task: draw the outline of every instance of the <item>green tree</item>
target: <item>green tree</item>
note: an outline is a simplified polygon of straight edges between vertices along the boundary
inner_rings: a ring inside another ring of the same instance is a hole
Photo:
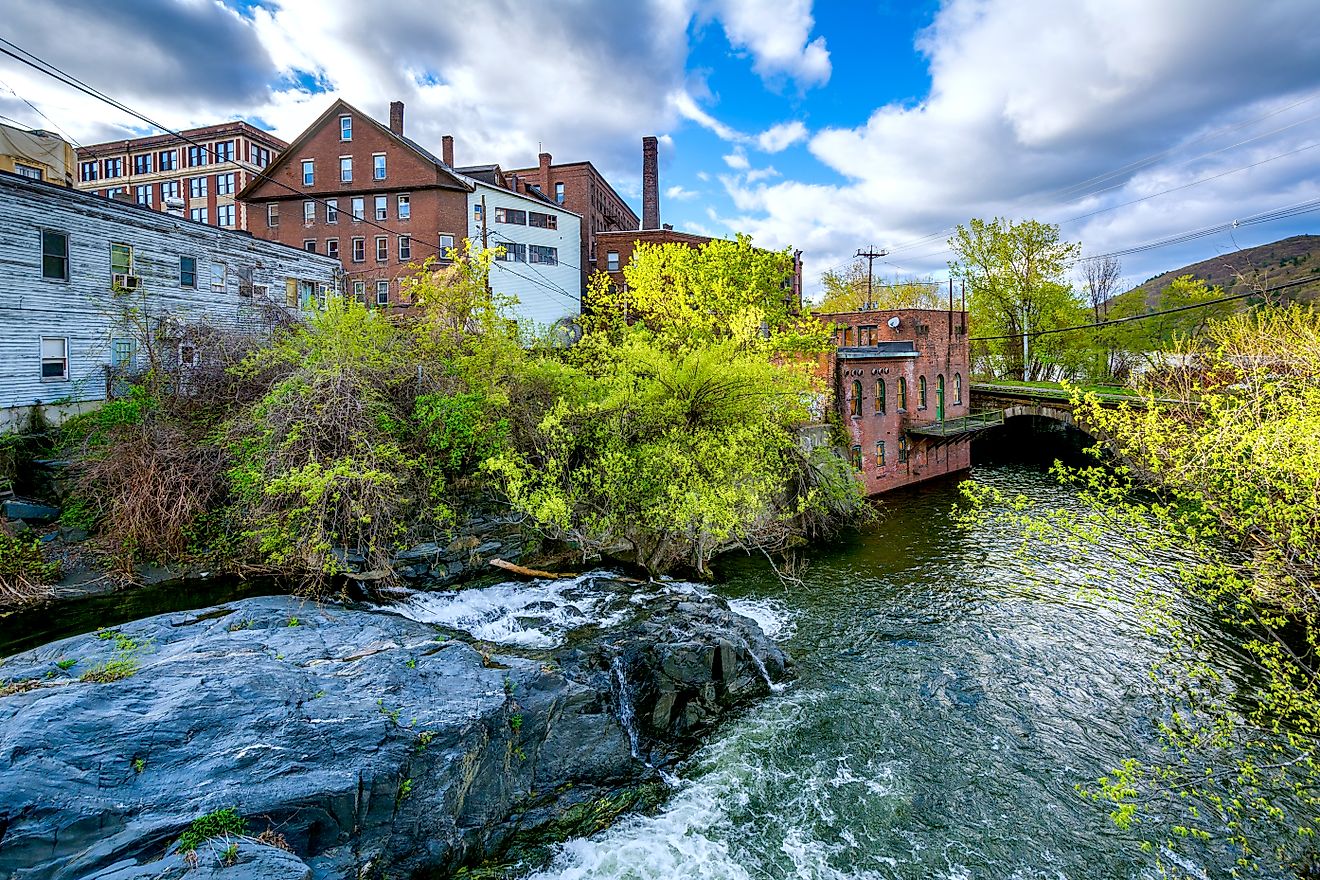
[[[947,293],[939,283],[928,279],[908,279],[876,277],[872,280],[870,302],[874,309],[948,309]],[[812,310],[824,314],[857,311],[863,309],[867,302],[867,269],[864,263],[854,263],[841,270],[831,270],[822,274],[821,279],[824,290],[824,299]]]
[[[949,264],[952,276],[966,281],[972,336],[1008,337],[985,342],[975,354],[980,372],[1029,380],[1047,379],[1076,374],[1081,361],[1074,341],[1054,336],[1031,337],[1032,333],[1085,323],[1087,312],[1084,303],[1066,282],[1065,275],[1080,251],[1080,244],[1060,240],[1058,226],[1031,220],[1016,222],[998,218],[988,222],[975,218],[966,226],[959,225],[948,243],[956,256]]]

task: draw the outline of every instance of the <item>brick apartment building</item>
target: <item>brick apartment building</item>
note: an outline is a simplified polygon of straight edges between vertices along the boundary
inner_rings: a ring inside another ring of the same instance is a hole
[[[848,455],[861,476],[868,496],[967,469],[971,464],[971,434],[954,431],[947,436],[922,429],[970,414],[968,378],[970,358],[966,314],[962,311],[906,309],[816,315],[835,328],[838,348],[822,360],[822,374],[831,384],[837,413],[849,441]]]
[[[623,269],[630,261],[637,245],[676,243],[698,248],[714,239],[707,236],[675,231],[671,225],[660,223],[658,155],[658,141],[654,136],[643,137],[643,217],[641,227],[623,230],[605,230],[595,235],[595,253],[592,259],[594,269],[608,274],[615,285],[621,287],[625,285]],[[793,273],[789,282],[787,294],[798,309],[802,307],[802,264],[800,251],[795,251]]]
[[[391,103],[388,127],[342,100],[337,100],[284,150],[282,156],[238,195],[251,214],[251,233],[341,260],[350,294],[374,306],[402,306],[400,279],[431,256],[445,260],[469,238],[505,248],[505,255],[491,270],[491,286],[497,292],[518,297],[517,317],[544,327],[580,312],[579,269],[558,258],[560,253],[576,257],[580,249],[580,216],[512,180],[495,165],[455,168],[452,136],[442,137],[442,156],[437,156],[404,134],[404,104]]]
[[[639,218],[625,201],[590,161],[554,164],[550,153],[541,152],[538,167],[507,171],[525,186],[532,186],[557,203],[578,214],[583,218],[582,240],[577,262],[581,272],[581,288],[584,292],[591,276],[601,267],[597,261],[597,239],[600,234],[619,231],[634,232],[639,228]]]
[[[227,229],[247,230],[251,227],[245,209],[235,196],[288,146],[283,140],[242,120],[183,131],[180,137],[168,134],[102,143],[78,148],[77,189],[113,198],[127,195],[137,204]]]

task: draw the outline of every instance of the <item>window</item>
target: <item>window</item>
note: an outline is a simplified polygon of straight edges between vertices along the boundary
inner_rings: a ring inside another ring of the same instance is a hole
[[[898,443],[898,462],[907,462],[909,457],[909,445],[906,436],[900,436]]]
[[[227,267],[225,263],[221,262],[212,262],[210,269],[211,285],[212,289],[222,290],[225,289],[227,281]]]
[[[853,445],[850,451],[850,458],[852,465],[855,470],[860,472],[863,468],[862,451],[860,445]]]
[[[607,271],[619,271],[619,253],[616,251],[611,251],[607,253]]]
[[[315,239],[311,239],[309,240],[304,240],[303,245],[303,249],[307,252],[316,253],[317,249],[317,243]]]
[[[907,383],[904,377],[897,378],[897,407],[899,411],[906,411],[907,407]]]
[[[447,234],[439,234],[439,251],[438,258],[443,261],[447,262],[452,260],[451,252],[455,247],[455,236]]]
[[[875,462],[877,467],[884,467],[886,463],[885,458],[885,441],[877,441],[875,447]]]
[[[217,206],[217,224],[223,228],[233,228],[235,225],[235,215],[236,209],[234,204],[226,204]]]
[[[95,161],[85,161],[80,164],[80,180],[85,182],[88,181],[93,181],[98,179],[98,163]]]
[[[234,160],[234,140],[227,140],[215,143],[213,149],[216,162],[229,162]]]
[[[352,239],[352,261],[359,263],[365,261],[365,238],[361,237],[356,237]]]
[[[326,199],[326,223],[331,224],[338,222],[338,199]]]
[[[147,206],[151,206],[152,187],[149,185],[138,185],[134,187],[135,195],[135,201],[137,205]]]
[[[59,337],[41,337],[41,376],[43,380],[62,380],[68,378],[68,343],[67,338]]]
[[[363,197],[353,197],[351,201],[352,217],[353,221],[360,221],[364,219],[364,209],[365,201]]]
[[[118,370],[131,371],[134,366],[137,345],[135,340],[124,338],[112,339],[111,352],[111,367]]]
[[[852,345],[853,337],[853,330],[850,326],[843,329],[843,346],[848,347]]]
[[[557,248],[548,246],[533,245],[529,245],[529,262],[550,265],[558,265]]]
[[[381,263],[389,260],[388,236],[377,236],[375,240],[376,250],[376,260]]]
[[[376,283],[376,304],[379,306],[385,306],[389,304],[389,290],[390,282],[387,280],[378,280]]]
[[[196,257],[184,256],[180,258],[179,281],[179,286],[183,288],[196,288],[197,284],[196,263]]]
[[[188,167],[195,167],[204,166],[208,164],[208,160],[206,148],[201,146],[190,146],[188,149]]]
[[[251,148],[252,156],[252,162],[258,168],[264,168],[270,163],[271,157],[270,149],[254,146]]]
[[[352,162],[352,157],[340,157],[340,164],[341,182],[349,182],[353,181]]]
[[[162,151],[158,154],[158,160],[159,170],[163,172],[176,170],[177,166],[177,153],[173,149]]]
[[[529,226],[540,228],[557,229],[557,215],[535,212],[529,212],[527,216]]]
[[[400,235],[398,238],[398,255],[400,261],[411,261],[411,237],[408,235]]]
[[[176,179],[161,182],[162,201],[170,199],[178,199],[180,196],[180,181]]]
[[[962,405],[962,381],[960,373],[955,373],[954,382],[954,405]]]
[[[877,327],[874,325],[863,325],[858,328],[858,346],[874,346],[876,343],[876,333]]]
[[[387,166],[386,165],[386,154],[373,154],[373,179],[378,180],[382,180],[386,179]]]
[[[481,224],[483,217],[483,209],[481,204],[473,204],[473,222],[477,224]]]
[[[207,207],[202,207],[200,208],[194,208],[190,209],[190,219],[196,222],[203,223],[209,223],[209,213]]]
[[[218,195],[233,195],[235,191],[236,174],[233,172],[216,175],[216,191]]]
[[[875,412],[878,414],[886,412],[886,384],[884,379],[878,379],[875,385]]]
[[[194,177],[189,179],[189,186],[190,198],[204,198],[207,194],[207,177]]]
[[[44,175],[40,168],[15,162],[14,165],[16,173],[21,176],[36,180],[44,180]]]
[[[366,282],[359,280],[353,282],[353,290],[355,299],[359,302],[365,304],[365,296]]]
[[[351,116],[346,115],[340,117],[341,135],[341,141],[352,141],[352,120]]]
[[[304,212],[303,213],[305,225],[309,226],[315,224],[316,214],[316,202],[313,200],[305,200],[303,203]]]
[[[522,210],[506,208],[496,207],[494,217],[495,223],[502,223],[522,225],[526,225],[527,221],[526,212]]]
[[[178,362],[181,367],[193,368],[198,364],[196,348],[194,345],[186,343],[180,343],[178,350]]]
[[[115,178],[123,175],[124,160],[120,158],[105,159],[105,178]]]
[[[936,391],[936,398],[937,418],[944,419],[945,399],[945,377],[941,374],[937,376]]]
[[[921,376],[918,381],[918,409],[925,409],[927,406],[927,381],[925,377]]]
[[[53,230],[41,230],[42,258],[42,278],[65,281],[69,281],[68,244],[68,236],[65,232]]]
[[[279,224],[279,207],[278,203],[271,203],[267,205],[267,223],[269,228],[276,228]]]
[[[388,220],[387,197],[383,195],[378,195],[374,197],[374,216],[375,220],[380,221]]]
[[[121,195],[125,191],[123,187],[106,188],[105,195],[107,199],[114,199]]]
[[[339,256],[339,244],[338,239],[331,238],[326,240],[326,255],[337,260]]]
[[[133,168],[134,174],[147,174],[152,172],[153,168],[153,155],[150,153],[135,155],[133,158]]]
[[[555,187],[555,201],[559,204],[563,205],[565,197],[565,185],[561,182],[556,182]]]
[[[526,244],[510,242],[504,242],[500,245],[504,251],[503,255],[497,258],[502,261],[506,261],[527,262]]]
[[[132,274],[133,258],[133,251],[131,245],[112,243],[110,247],[110,264],[112,274]]]
[[[410,195],[399,195],[397,198],[397,219],[402,220],[406,220],[410,219]]]
[[[852,382],[852,393],[850,401],[850,416],[855,417],[860,417],[862,413],[861,405],[862,401],[862,384],[859,379]]]
[[[301,161],[302,175],[302,182],[304,186],[310,186],[314,185],[315,177],[314,160],[310,159],[305,159]]]

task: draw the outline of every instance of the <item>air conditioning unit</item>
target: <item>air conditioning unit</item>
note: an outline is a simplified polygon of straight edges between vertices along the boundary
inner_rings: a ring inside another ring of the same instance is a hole
[[[112,283],[116,288],[127,291],[135,291],[140,289],[141,281],[140,276],[118,273],[112,274]]]

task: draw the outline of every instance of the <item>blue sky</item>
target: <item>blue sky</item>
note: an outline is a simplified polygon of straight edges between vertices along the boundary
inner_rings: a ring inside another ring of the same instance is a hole
[[[388,5],[328,0],[64,0],[65,16],[51,17],[39,4],[0,0],[6,6],[6,37],[171,126],[184,127],[246,117],[290,140],[337,95],[383,119],[393,99],[406,101],[408,134],[428,145],[454,134],[459,164],[533,165],[540,144],[562,161],[590,159],[635,203],[639,189],[641,136],[662,136],[662,219],[682,229],[723,236],[747,231],[762,245],[803,249],[810,291],[823,269],[845,265],[855,249],[873,244],[893,251],[881,269],[889,276],[942,277],[947,271],[944,243],[955,224],[996,215],[1054,221],[1089,254],[1111,253],[1320,198],[1320,22],[1312,0],[1073,0],[948,0],[922,3],[789,0],[485,0],[396,0]],[[60,127],[85,144],[138,132],[132,120],[9,61],[0,62],[0,115],[36,126]],[[1316,228],[1315,212],[1124,255],[1124,274],[1134,282],[1180,264]],[[119,53],[84,51],[95,46],[133,45],[131,65]]]

